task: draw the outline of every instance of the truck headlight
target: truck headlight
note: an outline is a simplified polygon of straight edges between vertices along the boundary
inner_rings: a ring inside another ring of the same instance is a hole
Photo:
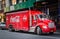
[[[43,28],[47,28],[47,26],[43,26]]]

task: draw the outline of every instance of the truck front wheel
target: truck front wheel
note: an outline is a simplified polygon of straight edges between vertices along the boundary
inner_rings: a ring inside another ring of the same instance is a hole
[[[40,28],[41,27],[37,27],[36,32],[38,35],[42,34],[42,32]]]

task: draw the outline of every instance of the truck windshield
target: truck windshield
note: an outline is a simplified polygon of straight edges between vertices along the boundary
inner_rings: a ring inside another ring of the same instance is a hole
[[[47,15],[45,15],[41,14],[40,16],[39,14],[39,18],[47,18]]]

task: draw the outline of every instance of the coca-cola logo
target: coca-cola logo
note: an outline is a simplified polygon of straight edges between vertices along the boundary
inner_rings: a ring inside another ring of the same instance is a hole
[[[25,20],[26,22],[27,18],[24,14],[23,19],[24,22]]]
[[[17,16],[14,16],[16,17],[11,17],[10,20],[10,22],[19,22],[20,21],[19,18],[21,17]]]

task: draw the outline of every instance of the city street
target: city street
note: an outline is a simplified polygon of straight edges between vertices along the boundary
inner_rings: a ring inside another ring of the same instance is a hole
[[[58,32],[57,32],[53,35],[37,35],[33,33],[29,33],[25,32],[26,33],[22,32],[10,32],[7,30],[0,30],[0,39],[60,39],[60,33]]]
[[[0,0],[0,39],[60,39],[60,0],[51,0],[53,1],[49,0]],[[41,34],[43,35],[38,35],[36,34]],[[32,33],[32,32],[36,32],[37,33]],[[47,33],[46,34],[42,34],[43,33]],[[7,30],[8,28],[10,30]],[[23,32],[22,29],[23,30],[25,31]],[[25,32],[26,31],[27,31],[29,32]],[[5,28],[6,30],[4,30]],[[21,31],[18,31],[19,30]]]

